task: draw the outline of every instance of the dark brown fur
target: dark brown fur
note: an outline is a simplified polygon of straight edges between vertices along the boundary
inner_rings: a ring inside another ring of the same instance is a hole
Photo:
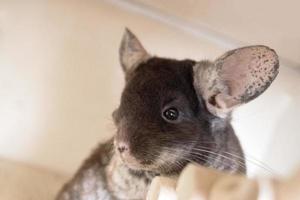
[[[238,49],[225,54],[214,62],[206,61],[178,60],[155,57],[150,56],[131,32],[126,29],[120,49],[120,59],[126,78],[126,84],[122,94],[120,106],[113,114],[113,118],[116,125],[117,131],[111,140],[99,146],[85,162],[70,182],[66,184],[59,194],[56,200],[103,200],[122,199],[126,200],[145,199],[151,180],[158,175],[176,177],[188,163],[196,163],[208,167],[232,173],[246,173],[246,169],[243,152],[239,142],[230,123],[233,108],[249,101],[265,91],[278,73],[278,57],[274,51],[264,46],[251,46]],[[174,120],[165,119],[164,111],[170,108],[176,108],[179,116]],[[270,78],[262,78],[266,73]]]
[[[181,61],[159,58],[153,58],[142,64],[129,77],[121,99],[121,104],[118,110],[114,112],[115,123],[119,129],[130,141],[132,152],[142,163],[150,164],[160,152],[164,151],[164,147],[175,148],[193,145],[206,148],[217,154],[204,153],[199,156],[196,150],[195,154],[191,153],[184,158],[177,158],[183,165],[171,165],[166,161],[166,166],[150,171],[138,171],[128,169],[128,177],[133,177],[141,180],[146,184],[146,188],[150,183],[152,178],[157,174],[168,176],[178,175],[186,164],[191,161],[202,165],[232,172],[245,173],[244,160],[231,157],[232,160],[218,155],[227,155],[221,152],[230,152],[243,158],[242,150],[230,124],[228,119],[222,119],[214,116],[208,112],[201,99],[198,98],[193,87],[193,73],[192,68],[194,61],[187,60]],[[99,182],[106,183],[107,176],[105,171],[114,152],[113,148],[112,139],[110,141],[99,146],[85,162],[73,178],[63,189],[58,199],[67,199],[78,200],[85,199],[83,194],[87,191],[83,186],[89,177],[86,172],[89,170],[98,170],[93,175]],[[185,109],[186,117],[180,124],[170,124],[164,121],[161,117],[161,110],[165,103],[169,102],[177,98],[179,101],[175,103]],[[105,184],[99,186],[95,182],[91,192],[94,193],[94,199],[105,199],[105,197],[96,196],[98,187],[102,187],[103,191],[109,191],[109,187]],[[120,120],[125,120],[126,127],[120,127]],[[112,195],[107,199],[114,199]],[[151,155],[146,153],[151,151]],[[132,196],[127,199],[133,199]]]

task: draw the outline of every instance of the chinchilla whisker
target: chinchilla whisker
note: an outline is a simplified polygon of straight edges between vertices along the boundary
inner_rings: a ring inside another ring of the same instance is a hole
[[[202,154],[207,152],[198,152],[188,151],[184,150],[185,153],[188,153],[193,155],[196,156],[196,159],[204,161],[206,164],[209,160],[213,159],[215,163],[216,162],[222,162],[222,160],[214,160],[217,158],[210,155],[209,155]],[[186,160],[187,161],[191,163],[196,163],[197,165],[197,162],[193,160],[187,158],[182,155],[178,155],[176,154],[174,155],[174,151],[177,149],[165,147],[164,149],[168,152],[170,156],[173,156],[178,159]],[[243,169],[246,169],[246,167],[244,163],[233,159],[229,157],[223,156],[214,152],[209,152],[217,156],[223,157],[223,158],[231,161],[236,163],[237,165]]]
[[[153,167],[156,167],[161,170],[166,171],[167,171],[167,167],[171,166],[169,165],[171,164],[167,163],[159,157],[158,157],[154,159],[153,158],[148,160],[151,161],[149,162],[156,163],[156,166]],[[151,155],[152,157],[156,157],[156,155],[152,153],[148,152],[148,155]],[[163,162],[165,165],[162,165]]]
[[[244,158],[233,153],[228,152],[223,150],[219,150],[222,152],[218,152],[223,155],[226,154],[236,158],[237,159],[239,159],[242,163],[245,159],[250,164],[255,165],[255,166],[260,168],[271,174],[275,174],[274,170],[268,166],[264,163],[256,159],[252,156],[252,157],[248,154],[246,152],[244,153],[245,157],[246,158]],[[205,148],[202,144],[202,149],[210,150],[214,150],[212,148],[206,147]],[[186,145],[194,145],[195,143],[196,142],[191,142]],[[235,149],[231,149],[233,148],[228,147],[229,149],[233,150]],[[193,149],[196,149],[196,147],[193,147]],[[185,145],[184,148],[187,148]],[[201,143],[196,143],[198,144],[200,144]],[[182,144],[183,143],[179,144],[182,145]]]
[[[197,141],[198,142],[192,141],[177,142],[174,141],[170,142],[171,141],[166,141],[171,143],[168,144],[183,145],[184,142],[184,145],[189,145],[194,144],[192,145],[197,144],[216,144],[216,142],[212,141],[199,141],[201,142]]]
[[[273,174],[273,175],[277,173],[273,170],[275,169],[273,169],[265,163],[257,159],[249,154],[245,152],[244,151],[245,159],[245,160],[252,164],[257,163],[265,167],[264,168],[264,169],[269,171],[269,173]]]
[[[166,172],[170,170],[171,169],[172,169],[171,167],[175,165],[175,167],[179,169],[183,167],[184,167],[183,164],[180,163],[176,161],[175,163],[170,163],[169,161],[161,159],[162,158],[158,158],[157,162],[158,161],[159,161],[158,165],[158,169],[159,168]]]
[[[221,152],[219,152],[219,153],[224,156],[226,154],[236,158],[238,159],[242,162],[244,159],[249,162],[249,163],[261,168],[262,169],[263,169],[267,172],[273,174],[274,174],[273,170],[265,164],[258,160],[254,158],[251,159],[250,156],[245,153],[245,158],[242,157],[232,153],[225,151],[221,150]],[[208,147],[203,147],[203,146],[200,148],[208,150],[214,150]],[[193,147],[194,149],[196,148],[194,147]],[[224,153],[224,154],[223,154],[221,154],[222,153]],[[184,148],[186,148],[185,146]]]
[[[198,149],[194,149],[192,148],[191,150],[187,152],[188,153],[195,155],[201,156],[205,157],[209,159],[217,159],[213,157],[211,157],[200,153],[208,153],[213,155],[222,157],[223,158],[233,162],[237,164],[241,167],[245,169],[246,169],[246,165],[242,162],[229,157],[221,154],[219,154],[215,152],[207,150]],[[192,150],[197,150],[199,151],[197,152],[193,152]],[[199,152],[200,150],[202,151],[200,152]]]
[[[196,163],[195,161],[187,158],[183,155],[180,155],[174,154],[174,150],[173,148],[169,148],[165,147],[165,151],[166,149],[168,153],[170,155],[168,156],[173,156],[175,158],[185,160],[192,163]],[[209,161],[206,159],[201,158],[202,157],[198,157],[196,158],[205,162]],[[211,158],[210,156],[206,156],[206,157],[207,158]],[[187,151],[186,153],[191,153]],[[204,156],[205,158],[205,155],[203,155]]]
[[[169,156],[173,156],[174,158],[183,160],[193,163],[194,163],[196,162],[192,160],[185,157],[186,156],[174,154],[174,149],[172,148],[164,147],[164,151],[165,149],[166,151],[169,155]],[[208,161],[202,158],[199,158],[199,160],[201,160],[205,162],[206,162]]]
[[[216,153],[209,151],[202,151],[204,150],[200,151],[199,149],[199,152],[190,152],[193,154],[200,155],[206,157],[208,156],[200,153],[207,153],[212,154],[216,156],[220,156],[220,157],[235,163],[237,164],[244,169],[246,169],[246,165],[242,162],[238,160],[236,160],[227,156],[217,153]],[[213,159],[216,161],[221,162],[221,160],[216,160],[215,159],[218,157],[208,157],[212,159]]]
[[[245,158],[239,156],[235,154],[228,152],[224,151],[222,152],[228,155],[232,156],[241,160],[245,159],[249,163],[261,168],[262,169],[263,169],[269,173],[274,175],[275,173],[273,169],[271,168],[266,164],[261,161],[260,161],[257,159],[245,153],[244,154]]]
[[[194,147],[195,145],[199,145],[207,147],[211,145],[215,146],[216,144],[217,146],[217,143],[212,141],[207,142],[203,141],[205,142],[187,141],[183,142],[185,143],[179,142],[171,141],[173,142],[168,143],[168,145],[173,145],[174,148],[179,147],[186,147],[184,148],[190,147]]]
[[[238,161],[234,159],[222,154],[219,152],[218,153],[213,151],[210,150],[212,149],[206,148],[207,149],[200,147],[202,148],[194,148],[196,147],[192,148],[192,150],[195,150],[199,152],[199,151],[202,152],[212,154],[218,156],[219,156],[228,160],[232,161],[237,162],[245,166],[245,165],[242,161],[238,160]],[[238,159],[240,159],[239,157]]]
[[[248,158],[246,154],[245,153],[245,158],[242,157],[232,153],[225,151],[221,150],[220,154],[221,153],[225,153],[221,155],[223,155],[226,154],[236,158],[242,161],[245,160],[249,162],[249,163],[261,168],[262,169],[263,169],[267,172],[271,174],[275,174],[273,170],[265,164],[262,162],[254,158]],[[209,149],[208,147],[200,147],[206,149],[210,150]]]
[[[192,154],[198,157],[195,158],[201,160],[205,162],[209,161],[210,159],[214,159],[216,158],[208,155],[207,155],[199,153],[193,152],[189,152]],[[185,160],[191,163],[193,163],[197,164],[197,162],[195,162],[195,161],[182,156],[175,155],[173,155],[177,157],[176,158]],[[236,164],[243,169],[246,169],[246,167],[243,163],[237,162],[235,161],[237,160],[233,160],[229,158],[226,158],[234,162],[236,162]],[[170,151],[174,149],[169,149],[170,153],[170,157],[172,155],[173,151]],[[220,160],[213,160],[216,162],[223,162]]]
[[[245,158],[242,157],[233,153],[226,151],[222,150],[220,150],[224,153],[232,156],[241,160],[245,160],[244,159],[250,163],[255,165],[259,165],[263,167],[264,169],[269,171],[269,172],[274,174],[275,173],[273,169],[266,164],[261,161],[260,161],[253,156],[251,156],[251,155],[244,151],[244,154]],[[228,147],[229,150],[236,151],[232,148]],[[208,147],[203,147],[203,146],[200,148],[204,148],[211,149]]]

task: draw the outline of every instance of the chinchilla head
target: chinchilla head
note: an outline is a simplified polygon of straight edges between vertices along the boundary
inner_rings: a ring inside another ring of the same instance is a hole
[[[209,149],[214,148],[215,142],[214,130],[225,128],[229,122],[231,112],[235,108],[257,97],[267,89],[278,73],[279,64],[278,57],[274,50],[262,45],[244,47],[229,51],[214,61],[201,61],[168,59],[150,55],[144,48],[134,34],[126,29],[120,46],[120,60],[125,76],[126,84],[122,94],[119,108],[112,114],[117,128],[117,132],[114,138],[116,152],[126,165],[133,169],[140,169],[154,171],[160,173],[175,173],[180,170],[189,162],[205,162],[205,158],[193,153],[193,149],[198,146]]]

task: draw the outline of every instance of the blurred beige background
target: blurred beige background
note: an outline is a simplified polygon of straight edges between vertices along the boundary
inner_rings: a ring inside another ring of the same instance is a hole
[[[140,39],[151,53],[174,58],[213,59],[229,49],[242,44],[266,44],[276,49],[283,60],[280,75],[270,89],[258,99],[238,110],[234,116],[233,123],[249,158],[248,164],[251,175],[268,172],[254,163],[258,160],[269,165],[277,174],[287,174],[299,163],[300,155],[298,148],[300,140],[300,126],[299,121],[300,105],[300,68],[294,67],[300,64],[300,30],[295,21],[300,15],[297,11],[298,1],[241,1],[234,0],[220,1],[184,1],[126,1],[117,0],[109,1],[67,1],[10,1],[0,0],[0,157],[11,159],[69,174],[73,173],[82,161],[97,144],[113,134],[114,130],[110,114],[118,104],[123,85],[123,77],[118,61],[118,48],[125,26],[130,28]]]
[[[244,44],[263,43],[273,47],[278,51],[282,58],[289,61],[292,65],[300,65],[300,26],[297,25],[300,18],[299,7],[300,9],[300,1],[296,0],[250,0],[225,0],[221,1],[217,0],[187,0],[183,1],[179,0],[135,0],[135,1],[154,8],[165,13],[184,20],[189,23],[210,31],[232,42]]]

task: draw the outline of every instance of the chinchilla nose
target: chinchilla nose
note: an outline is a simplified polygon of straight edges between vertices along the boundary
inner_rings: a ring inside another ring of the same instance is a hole
[[[121,142],[121,143],[118,144],[117,148],[120,153],[121,153],[125,152],[129,150],[129,148],[127,144]]]

